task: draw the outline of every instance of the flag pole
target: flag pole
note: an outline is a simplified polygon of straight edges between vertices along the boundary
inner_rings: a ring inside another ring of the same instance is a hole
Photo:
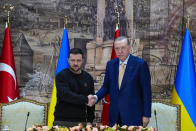
[[[117,4],[114,8],[114,10],[117,15],[117,23],[119,30],[120,28],[120,15],[124,10],[124,8]]]
[[[7,103],[20,98],[18,85],[17,80],[16,70],[15,66],[13,49],[12,44],[11,36],[9,27],[10,23],[9,16],[10,13],[14,8],[15,7],[10,4],[6,3],[3,7],[4,13],[5,11],[8,15],[8,23],[6,22],[5,32],[2,49],[1,48],[0,66],[0,103]],[[2,72],[7,72],[6,74]]]
[[[118,19],[117,24],[118,28],[120,28],[120,13],[119,12],[115,12],[117,13],[117,21]]]
[[[104,99],[102,114],[101,123],[104,125],[109,125],[109,110],[110,102],[110,98],[109,94],[107,94]],[[117,3],[116,6],[115,5],[114,10],[117,16],[117,22],[115,26],[116,26],[115,29],[114,41],[117,37],[121,36],[120,35],[120,13],[122,13],[124,9],[119,5]],[[111,59],[115,59],[117,57],[114,47],[114,43],[113,43],[111,55]]]
[[[186,23],[183,23],[183,25],[186,24],[186,28],[190,31],[190,16],[188,14]],[[174,77],[176,77],[177,67],[177,66],[176,64],[175,73]],[[178,60],[180,57],[180,51],[177,51],[178,53],[177,57],[178,56],[179,56]],[[183,45],[183,36],[182,38],[182,43]],[[182,45],[181,46],[182,49]],[[182,32],[183,32],[183,31],[182,30]],[[194,45],[193,44],[193,46],[194,46]]]
[[[188,14],[186,25],[187,29],[190,29],[190,16]]]
[[[61,71],[64,69],[69,67],[68,61],[66,61],[68,58],[68,54],[70,49],[69,44],[68,33],[66,27],[67,29],[67,25],[68,21],[67,23],[68,20],[66,16],[64,18],[64,30],[61,44],[60,49],[58,61],[57,65],[56,70],[55,76]],[[57,91],[55,82],[55,78],[54,81],[52,93],[50,104],[49,110],[48,113],[48,126],[51,127],[53,126],[54,118],[55,107],[57,102]]]
[[[9,13],[10,11],[7,12],[8,22],[8,28],[10,28],[10,24]]]
[[[4,12],[8,13],[7,14],[8,28],[10,28],[10,12],[14,10],[14,6],[11,4],[6,3],[3,7]]]
[[[66,15],[64,18],[64,28],[68,29],[68,17]]]
[[[196,79],[195,71],[194,58],[192,44],[191,36],[189,30],[188,31],[189,25],[189,18],[187,18],[186,27],[184,35],[184,39],[182,43],[181,51],[178,64],[177,66],[177,70],[175,78],[174,85],[172,93],[171,101],[173,104],[177,104],[181,105],[181,118],[180,127],[182,131],[186,131],[187,129],[191,130],[195,130],[196,124],[196,112],[195,114],[196,106],[195,95],[194,95],[196,91],[195,89],[196,85],[195,79]]]

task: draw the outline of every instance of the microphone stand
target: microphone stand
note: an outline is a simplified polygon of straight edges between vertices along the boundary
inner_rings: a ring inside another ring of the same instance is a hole
[[[157,121],[156,110],[154,110],[155,119],[157,131],[158,131],[158,125]]]
[[[27,114],[27,117],[25,125],[25,131],[27,131],[26,126],[27,128],[27,123],[30,113],[29,111]]]

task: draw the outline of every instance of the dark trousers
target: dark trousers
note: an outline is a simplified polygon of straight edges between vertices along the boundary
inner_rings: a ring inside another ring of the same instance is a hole
[[[120,112],[118,115],[118,119],[117,124],[121,126],[123,126],[122,123],[120,115]]]

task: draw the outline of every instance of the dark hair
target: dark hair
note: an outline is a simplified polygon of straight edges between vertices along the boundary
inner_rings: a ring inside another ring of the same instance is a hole
[[[77,48],[72,48],[71,50],[70,48],[69,55],[68,59],[70,56],[70,54],[81,54],[83,59],[83,53],[81,49]]]

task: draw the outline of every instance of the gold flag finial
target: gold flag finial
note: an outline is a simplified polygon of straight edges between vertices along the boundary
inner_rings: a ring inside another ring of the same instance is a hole
[[[11,4],[6,3],[3,7],[4,13],[5,11],[7,13],[7,17],[8,27],[10,27],[10,12],[14,10],[14,6]]]
[[[119,30],[120,28],[120,15],[124,10],[122,6],[118,4],[118,1],[115,2],[114,10],[117,15],[117,23]]]
[[[117,23],[119,29],[120,27],[120,11],[119,13],[118,8],[117,4],[114,8],[114,10],[117,15]]]
[[[189,29],[190,25],[190,16],[188,14],[187,19],[186,27]]]
[[[64,18],[64,26],[67,30],[68,26],[68,17],[66,15]]]

